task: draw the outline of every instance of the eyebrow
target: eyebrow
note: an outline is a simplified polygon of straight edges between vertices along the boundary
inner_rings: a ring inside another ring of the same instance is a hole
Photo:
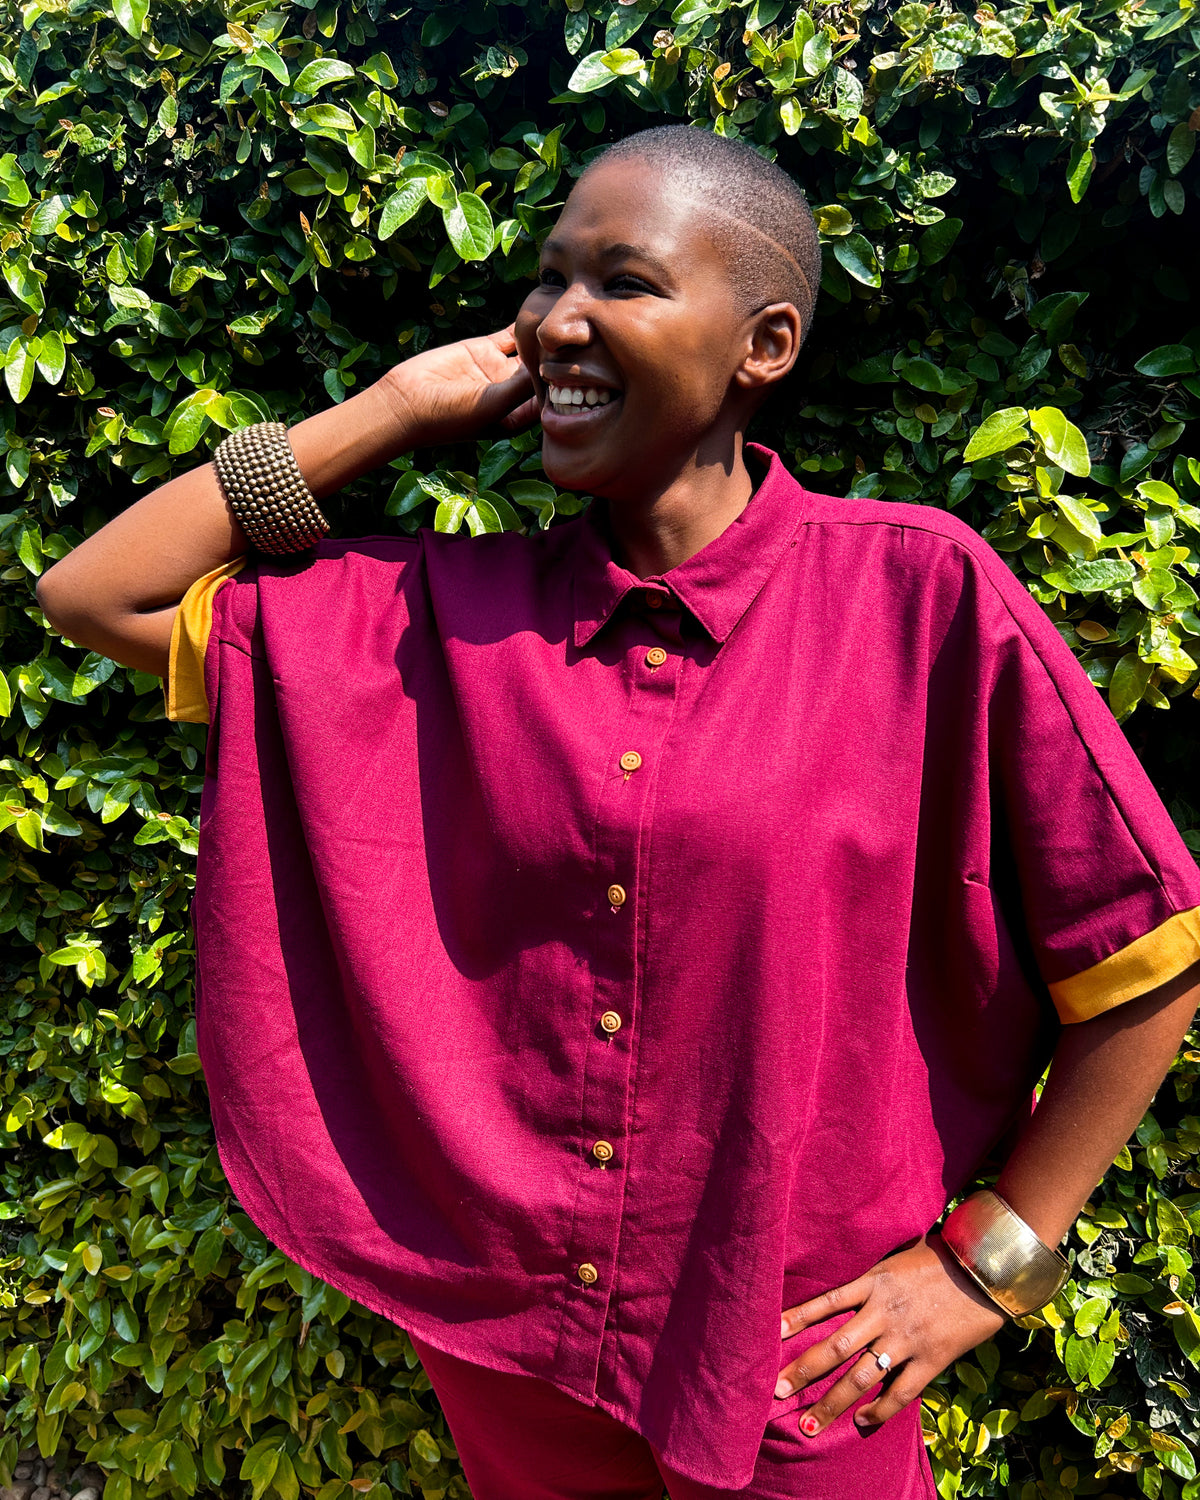
[[[640,261],[671,285],[675,286],[675,277],[668,266],[645,248],[625,242],[615,242],[604,247],[599,253],[599,260],[608,261],[630,258]],[[568,247],[561,241],[551,237],[544,242],[542,250],[562,254],[568,253]]]

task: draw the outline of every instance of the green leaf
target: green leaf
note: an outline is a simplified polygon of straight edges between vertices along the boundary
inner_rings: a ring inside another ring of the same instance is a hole
[[[832,58],[832,45],[826,31],[823,27],[802,47],[801,64],[806,75],[811,78],[819,76],[828,66]]]
[[[916,388],[924,392],[939,393],[943,390],[943,375],[941,370],[930,361],[924,359],[898,356],[894,366],[896,373]]]
[[[435,1438],[425,1429],[419,1429],[410,1440],[412,1449],[423,1462],[430,1465],[438,1464],[441,1460],[441,1450]]]
[[[121,27],[131,36],[136,38],[141,35],[149,9],[149,0],[113,0],[113,13]]]
[[[962,456],[967,463],[999,453],[1028,440],[1027,424],[1028,414],[1025,408],[1014,407],[997,410],[987,417],[973,433]]]
[[[1077,498],[1056,493],[1053,497],[1055,506],[1074,529],[1084,536],[1098,541],[1102,535],[1100,524],[1096,514]]]
[[[286,62],[273,47],[264,44],[256,47],[247,57],[247,62],[260,67],[271,74],[284,87],[289,86],[290,76]]]
[[[199,391],[186,398],[173,410],[164,428],[164,435],[168,436],[168,450],[172,455],[191,452],[211,421],[205,410],[202,398],[207,392]]]
[[[964,220],[948,217],[931,226],[921,235],[918,243],[920,258],[923,264],[931,265],[939,262],[948,254],[963,228]]]
[[[20,404],[28,396],[33,383],[36,367],[36,361],[30,350],[28,341],[23,336],[14,340],[10,346],[4,360],[5,383],[14,402]]]
[[[464,261],[485,260],[492,251],[494,240],[494,227],[490,211],[482,200],[474,193],[461,193],[452,208],[445,211],[443,216],[448,238]]]
[[[1087,299],[1089,294],[1085,292],[1061,292],[1044,298],[1035,304],[1027,316],[1031,325],[1044,331],[1048,342],[1057,344],[1063,339],[1075,314]]]
[[[64,374],[66,366],[66,353],[63,338],[58,332],[51,330],[41,336],[41,349],[36,358],[37,368],[45,380],[52,385],[58,384]]]
[[[376,233],[379,240],[390,240],[399,228],[410,220],[428,196],[425,177],[414,177],[384,200],[384,204],[380,211],[380,227]]]
[[[1183,344],[1162,345],[1138,360],[1134,367],[1141,374],[1156,378],[1190,373],[1200,368],[1196,354],[1189,346]]]
[[[603,65],[612,73],[618,76],[630,75],[639,71],[643,65],[643,60],[634,49],[623,47],[606,51],[602,58]]]
[[[40,235],[49,235],[71,215],[70,197],[63,194],[57,194],[43,200],[35,211],[30,226],[31,232]]]
[[[1153,670],[1152,664],[1142,661],[1135,651],[1121,657],[1114,668],[1109,687],[1109,704],[1114,716],[1121,720],[1127,717],[1143,696]]]
[[[855,279],[868,286],[879,287],[882,283],[881,271],[874,247],[861,234],[855,233],[833,241],[833,253],[838,263]]]
[[[1116,559],[1100,559],[1059,565],[1043,575],[1045,582],[1056,588],[1069,592],[1094,593],[1119,588],[1131,581],[1135,573],[1134,565],[1124,560]]]
[[[307,64],[300,72],[292,84],[293,90],[298,94],[310,96],[327,85],[353,78],[355,70],[349,63],[333,58],[318,58]]]
[[[1073,149],[1067,169],[1067,182],[1072,202],[1076,203],[1080,202],[1086,191],[1094,165],[1094,154],[1090,144],[1080,144]]]
[[[1047,457],[1051,463],[1078,477],[1085,477],[1090,473],[1091,465],[1086,441],[1080,429],[1070,422],[1059,408],[1052,407],[1032,408],[1028,414],[1030,427],[1040,439]]]
[[[605,54],[601,51],[594,51],[583,58],[576,66],[566,86],[570,92],[577,94],[587,94],[614,82],[617,75],[605,64]]]
[[[1177,175],[1189,164],[1195,150],[1196,140],[1196,131],[1188,121],[1182,121],[1174,127],[1168,138],[1166,156],[1168,171],[1173,175]]]
[[[0,158],[0,190],[2,201],[14,207],[23,207],[31,201],[31,194],[22,171],[18,165],[15,153],[10,152]]]
[[[383,52],[375,52],[359,69],[360,73],[386,90],[395,88],[399,81],[389,56]]]
[[[1075,1331],[1082,1336],[1094,1335],[1109,1313],[1109,1303],[1104,1297],[1091,1297],[1075,1312],[1074,1321]]]

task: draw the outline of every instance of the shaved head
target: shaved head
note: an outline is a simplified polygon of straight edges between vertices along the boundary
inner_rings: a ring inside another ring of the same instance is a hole
[[[661,168],[673,194],[690,201],[705,220],[708,235],[727,261],[732,282],[747,313],[777,302],[791,302],[800,314],[806,334],[810,325],[821,273],[821,254],[817,230],[806,199],[793,179],[747,144],[694,126],[671,125],[638,132],[611,146],[589,164],[588,170],[636,159]]]

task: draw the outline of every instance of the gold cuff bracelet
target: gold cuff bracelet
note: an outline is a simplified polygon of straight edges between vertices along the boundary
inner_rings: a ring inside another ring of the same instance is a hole
[[[954,1209],[944,1223],[940,1234],[949,1251],[979,1286],[1005,1313],[1017,1318],[1044,1306],[1056,1296],[1070,1275],[1066,1257],[1042,1241],[997,1193],[986,1189],[975,1192]]]

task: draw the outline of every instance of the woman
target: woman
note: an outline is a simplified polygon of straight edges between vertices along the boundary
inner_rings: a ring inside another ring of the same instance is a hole
[[[794,364],[811,312],[817,242],[790,182],[746,148],[680,127],[633,136],[594,163],[572,191],[512,332],[422,353],[359,396],[292,429],[290,449],[252,428],[206,464],[138,502],[44,576],[46,614],[72,639],[166,678],[175,716],[212,719],[196,902],[201,1042],[223,1161],[239,1200],[288,1255],[409,1330],[442,1402],[476,1499],[685,1500],[932,1496],[916,1399],[931,1377],[1058,1284],[1055,1247],[1145,1108],[1177,1048],[1197,999],[1200,888],[1193,863],[1096,693],[1038,609],[981,539],[940,511],[810,495],[744,433],[757,406]],[[547,475],[599,498],[587,516],[544,535],[319,542],[312,502],[400,452],[541,414]],[[1027,1105],[1051,1049],[1050,1080],[989,1195],[930,1228]],[[246,563],[247,529],[275,553]]]

